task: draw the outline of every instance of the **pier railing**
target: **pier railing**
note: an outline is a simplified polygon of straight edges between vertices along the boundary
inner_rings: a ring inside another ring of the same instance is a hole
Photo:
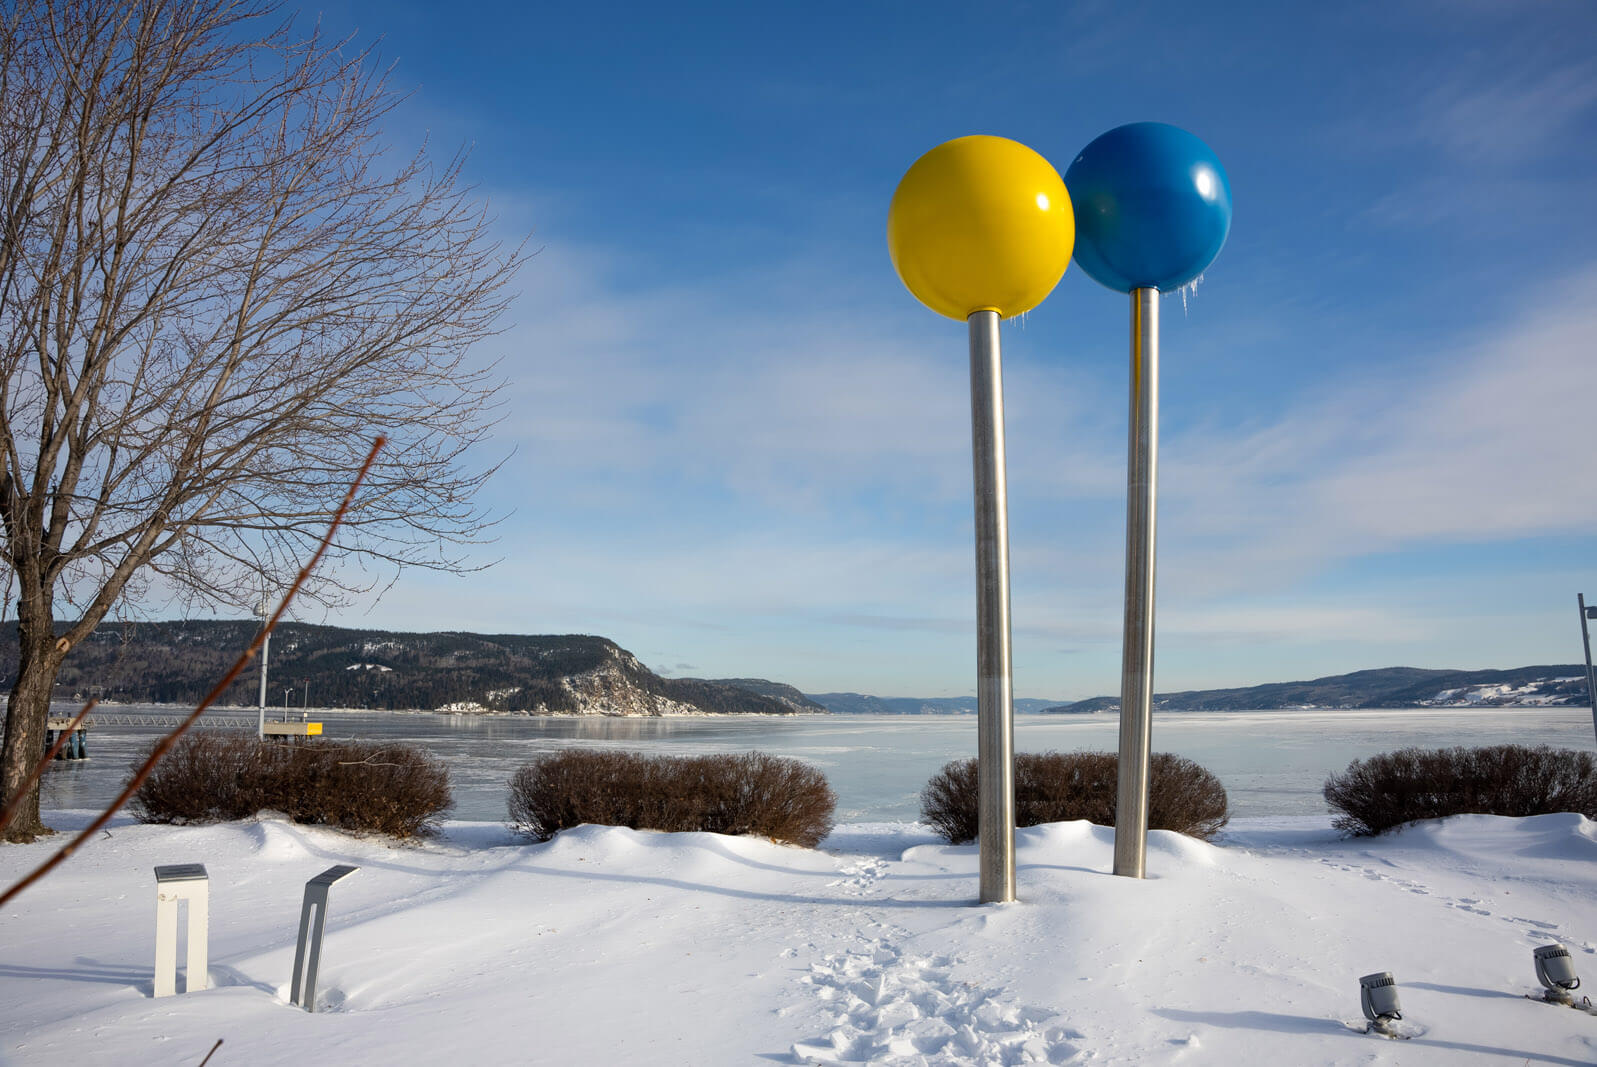
[[[177,714],[130,714],[104,713],[96,711],[90,714],[84,726],[145,726],[168,729],[174,728],[182,722],[185,716]],[[194,723],[195,728],[228,729],[244,729],[253,730],[257,728],[257,719],[232,716],[203,716]],[[51,716],[48,729],[63,730],[70,721],[69,717]]]

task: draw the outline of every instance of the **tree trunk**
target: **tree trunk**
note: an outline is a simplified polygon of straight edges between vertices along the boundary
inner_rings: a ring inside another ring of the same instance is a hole
[[[57,647],[52,614],[47,602],[19,602],[19,672],[7,704],[4,747],[0,760],[0,793],[9,801],[41,759],[54,684],[64,656]],[[28,842],[51,831],[40,818],[39,787],[37,782],[21,800],[10,825],[3,831],[6,842]]]

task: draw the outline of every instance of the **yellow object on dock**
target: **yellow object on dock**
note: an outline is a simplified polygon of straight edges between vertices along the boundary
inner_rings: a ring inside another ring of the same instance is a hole
[[[323,733],[323,724],[319,722],[265,722],[264,727],[264,735],[269,736],[317,736]]]

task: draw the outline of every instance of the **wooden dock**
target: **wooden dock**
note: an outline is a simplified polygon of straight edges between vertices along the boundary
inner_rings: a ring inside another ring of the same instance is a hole
[[[75,761],[88,759],[87,746],[87,737],[90,723],[86,720],[70,730],[70,734],[54,758],[63,761]],[[72,726],[72,718],[47,718],[47,726],[44,741],[44,747],[46,754],[55,746],[62,733]]]

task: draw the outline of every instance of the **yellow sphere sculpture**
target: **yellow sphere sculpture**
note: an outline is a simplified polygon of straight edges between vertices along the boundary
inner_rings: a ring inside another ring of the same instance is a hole
[[[1021,314],[1038,305],[1055,287],[1071,260],[1075,231],[1073,211],[1065,183],[1050,163],[1029,147],[1002,137],[979,135],[953,139],[930,150],[907,170],[890,203],[887,231],[889,252],[899,277],[915,297],[939,314],[963,321],[977,310],[994,310],[1003,318]]]

